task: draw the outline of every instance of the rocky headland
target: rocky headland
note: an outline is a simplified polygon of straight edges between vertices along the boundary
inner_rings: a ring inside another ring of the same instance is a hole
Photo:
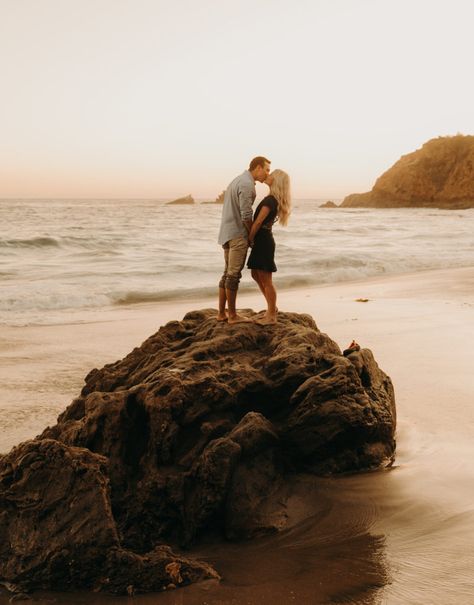
[[[422,148],[400,158],[392,167],[379,177],[370,192],[350,195],[343,200],[341,207],[405,208],[426,207],[450,209],[474,208],[474,136],[457,135],[450,137],[441,137],[427,141]]]
[[[229,325],[216,321],[214,309],[189,312],[182,320],[168,323],[123,359],[88,373],[80,396],[38,438],[22,443],[0,458],[0,580],[23,590],[43,588],[62,590],[82,588],[122,594],[173,588],[209,578],[219,579],[218,570],[190,556],[192,545],[202,540],[245,539],[283,529],[288,523],[287,501],[291,495],[292,478],[309,473],[319,475],[364,471],[390,465],[394,458],[396,417],[394,394],[390,378],[379,368],[369,349],[349,351],[344,356],[336,343],[319,330],[309,315],[281,312],[276,326],[262,326],[253,323]]]

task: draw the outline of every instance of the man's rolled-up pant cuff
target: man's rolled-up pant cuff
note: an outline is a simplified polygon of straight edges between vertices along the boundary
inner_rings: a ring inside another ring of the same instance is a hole
[[[219,282],[219,288],[225,289],[226,285],[225,284],[226,276],[223,276]]]
[[[229,290],[235,291],[238,290],[239,285],[240,277],[228,276],[226,276],[225,281],[225,288]]]

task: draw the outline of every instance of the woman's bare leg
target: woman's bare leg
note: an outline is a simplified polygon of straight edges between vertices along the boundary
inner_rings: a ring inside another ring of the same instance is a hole
[[[263,318],[258,322],[264,324],[269,324],[276,323],[277,319],[277,311],[276,304],[277,294],[272,279],[272,272],[260,271],[260,280],[264,291],[264,295],[267,302],[267,311]]]
[[[251,270],[251,275],[254,280],[258,285],[264,297],[265,297],[265,292],[261,281],[260,274],[260,270],[254,269]]]
[[[260,273],[261,273],[261,271],[256,269],[252,269],[251,272],[252,277],[258,285],[260,290],[262,293],[266,301],[266,296],[265,291]],[[257,314],[258,316],[262,314],[262,311]]]

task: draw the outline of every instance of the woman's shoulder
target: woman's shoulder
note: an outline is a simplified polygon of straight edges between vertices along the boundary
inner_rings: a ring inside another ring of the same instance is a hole
[[[278,202],[276,198],[273,195],[269,194],[263,199],[261,203],[265,205],[278,207]]]

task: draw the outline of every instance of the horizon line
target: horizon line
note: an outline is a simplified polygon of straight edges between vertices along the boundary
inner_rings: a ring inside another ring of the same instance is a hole
[[[65,196],[17,196],[1,197],[0,195],[0,201],[9,201],[16,200],[20,201],[27,200],[75,200],[79,201],[84,200],[95,200],[99,201],[106,200],[118,200],[122,201],[131,200],[162,201],[175,200],[181,198],[171,197],[119,197],[113,196],[99,197],[91,196],[85,197],[69,196],[63,197]],[[333,197],[329,196],[317,197],[295,197],[292,199],[300,201],[341,200],[345,197]],[[197,197],[191,196],[196,200],[206,200],[216,201],[208,197]]]

